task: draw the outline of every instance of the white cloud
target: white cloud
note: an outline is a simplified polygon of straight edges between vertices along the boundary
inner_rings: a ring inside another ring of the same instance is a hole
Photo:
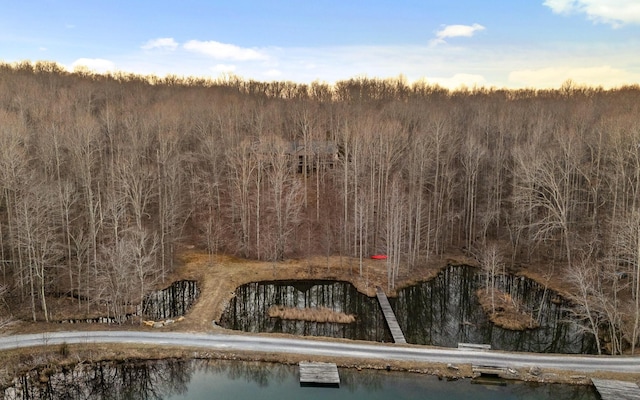
[[[215,41],[206,41],[190,40],[183,45],[184,49],[209,56],[215,59],[239,61],[265,60],[269,57],[262,51],[250,48],[243,48],[235,45],[222,43]]]
[[[640,73],[634,73],[607,65],[595,67],[552,67],[536,69],[530,69],[513,71],[509,75],[509,81],[519,86],[538,87],[559,87],[564,82],[569,79],[579,84],[595,85],[600,85],[606,88],[618,87],[627,84],[640,81]]]
[[[472,37],[476,32],[481,31],[485,29],[485,27],[479,24],[475,23],[472,25],[448,25],[436,33],[436,38],[431,41],[431,44],[434,45],[445,43],[445,38],[462,37]]]
[[[115,70],[115,63],[109,60],[96,58],[92,59],[88,58],[80,58],[75,61],[71,64],[72,70],[81,67],[85,67],[92,71],[103,73]]]
[[[167,74],[203,77],[229,73],[248,79],[267,80],[285,80],[303,83],[317,81],[334,82],[360,76],[383,78],[405,76],[408,82],[423,80],[450,88],[479,85],[516,88],[523,87],[559,87],[567,78],[579,83],[608,87],[626,84],[640,83],[640,68],[636,54],[640,54],[640,43],[636,39],[616,42],[596,42],[582,43],[550,42],[537,46],[474,44],[473,50],[469,46],[429,45],[291,47],[267,47],[254,49],[260,59],[237,60],[227,54],[225,59],[217,59],[194,50],[186,50],[182,43],[172,52],[138,50],[136,54],[110,59],[122,70],[161,76]]]
[[[548,7],[555,13],[562,14],[581,13],[586,14],[588,19],[598,22],[607,23],[617,27],[624,24],[635,23],[640,23],[640,2],[637,0],[545,0],[543,4]]]
[[[275,69],[270,69],[264,73],[266,77],[275,78],[279,77],[282,75],[282,71]]]
[[[217,64],[211,69],[215,72],[222,73],[226,73],[233,72],[237,69],[236,65],[228,64]]]
[[[142,49],[147,50],[157,49],[166,50],[170,50],[172,51],[178,48],[178,43],[172,38],[156,38],[158,39],[149,40],[148,42],[141,46]]]

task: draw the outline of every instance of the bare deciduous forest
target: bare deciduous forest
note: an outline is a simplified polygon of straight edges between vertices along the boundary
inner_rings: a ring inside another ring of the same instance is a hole
[[[499,265],[549,264],[556,275],[576,286],[571,299],[587,330],[610,340],[612,353],[636,350],[640,336],[640,87],[632,86],[609,90],[581,87],[569,82],[555,90],[444,89],[423,83],[407,84],[400,78],[392,80],[357,78],[334,84],[248,81],[232,77],[215,81],[177,77],[155,78],[122,74],[96,75],[81,71],[69,73],[54,63],[0,64],[0,256],[5,295],[20,298],[35,320],[47,320],[50,313],[47,297],[61,294],[74,295],[80,309],[108,303],[114,316],[123,316],[125,305],[139,302],[144,294],[173,271],[177,249],[183,245],[263,260],[338,254],[362,259],[376,253],[386,253],[390,283],[401,272],[451,252],[466,252],[493,270]]]

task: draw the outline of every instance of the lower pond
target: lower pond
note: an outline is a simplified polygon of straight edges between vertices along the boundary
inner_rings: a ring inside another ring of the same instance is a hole
[[[339,388],[304,387],[299,384],[297,366],[234,361],[174,360],[128,363],[102,363],[95,365],[80,364],[63,372],[50,374],[46,382],[41,382],[36,371],[15,380],[14,385],[0,391],[1,398],[6,400],[47,399],[53,400],[98,399],[170,400],[185,399],[195,400],[206,399],[308,399],[364,399],[368,400],[385,399],[440,399],[455,400],[459,399],[494,400],[518,399],[555,400],[594,400],[599,398],[592,387],[586,386],[529,384],[522,382],[510,382],[505,386],[487,386],[476,384],[469,380],[444,381],[432,376],[408,373],[363,370],[340,369],[341,384]]]
[[[566,304],[556,295],[535,282],[526,278],[507,276],[499,278],[495,285],[508,294],[538,321],[540,328],[518,331],[505,330],[492,324],[480,305],[476,292],[483,284],[483,277],[476,268],[461,266],[451,266],[440,272],[434,279],[400,290],[397,297],[389,299],[408,343],[452,347],[456,347],[458,343],[490,344],[495,350],[567,353],[595,353],[595,344],[592,336],[585,334],[581,328],[570,319]],[[392,340],[376,298],[371,298],[359,293],[350,283],[330,281],[275,281],[251,283],[238,288],[219,322],[223,327],[250,332],[274,332],[301,335],[324,336],[383,342]],[[335,312],[355,315],[355,323],[314,322],[269,317],[269,309],[273,306],[296,308],[326,307]]]

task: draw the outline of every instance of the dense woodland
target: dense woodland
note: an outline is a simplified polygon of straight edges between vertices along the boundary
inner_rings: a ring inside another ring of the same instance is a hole
[[[158,78],[123,74],[95,75],[85,71],[67,72],[54,63],[0,64],[0,255],[4,295],[22,301],[36,320],[49,320],[49,296],[74,295],[80,308],[89,311],[95,304],[109,304],[111,315],[120,316],[173,270],[179,246],[194,245],[213,253],[223,252],[253,259],[274,260],[312,255],[343,255],[361,259],[375,253],[386,253],[389,282],[431,259],[463,250],[491,272],[506,266],[540,263],[551,265],[555,275],[575,285],[573,310],[588,330],[605,339],[609,352],[635,351],[640,334],[640,86],[632,86],[609,90],[581,87],[569,82],[554,90],[445,89],[425,83],[408,84],[401,78],[390,80],[357,78],[330,85],[323,83],[259,82],[231,77],[215,80],[172,77]]]

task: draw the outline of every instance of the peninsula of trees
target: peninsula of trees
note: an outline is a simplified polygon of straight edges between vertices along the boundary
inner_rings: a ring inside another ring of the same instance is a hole
[[[54,62],[0,64],[0,265],[5,296],[21,299],[35,320],[49,320],[49,295],[72,294],[87,311],[96,304],[108,304],[116,318],[173,270],[177,246],[188,244],[210,251],[266,260],[337,254],[359,258],[386,253],[390,286],[399,273],[451,252],[467,252],[486,266],[544,263],[554,266],[554,274],[572,284],[574,311],[593,334],[608,336],[613,354],[637,347],[640,336],[640,85],[604,90],[567,83],[555,90],[445,89],[423,83],[361,78],[328,83],[259,82],[231,77],[219,80],[170,77],[160,78],[121,74],[97,75],[83,71],[67,72]]]

